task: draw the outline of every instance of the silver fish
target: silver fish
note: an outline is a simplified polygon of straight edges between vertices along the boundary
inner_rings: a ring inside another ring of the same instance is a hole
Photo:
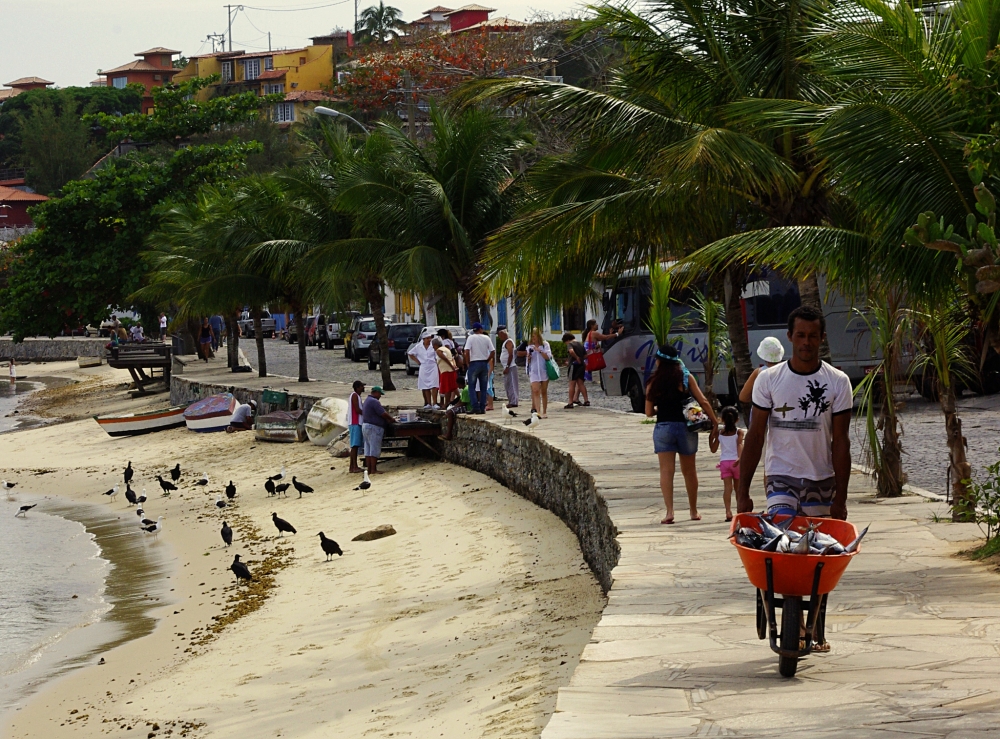
[[[762,546],[760,548],[761,551],[772,552],[777,551],[777,548],[782,540],[785,538],[783,535],[778,535],[768,541]]]
[[[860,543],[867,533],[870,527],[870,523],[869,526],[866,526],[855,539],[844,548],[844,553],[852,553],[856,551]]]
[[[783,530],[775,527],[762,515],[757,518],[759,518],[762,532],[765,538],[769,540],[782,534]]]

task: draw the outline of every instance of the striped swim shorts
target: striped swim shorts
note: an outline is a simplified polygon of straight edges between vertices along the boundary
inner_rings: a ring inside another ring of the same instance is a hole
[[[835,477],[817,481],[780,475],[772,475],[765,478],[767,513],[802,515],[812,517],[829,517],[836,487]]]

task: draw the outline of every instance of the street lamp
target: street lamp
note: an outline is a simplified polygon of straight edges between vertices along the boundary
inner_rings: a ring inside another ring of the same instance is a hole
[[[371,133],[358,121],[352,117],[346,114],[336,110],[322,106],[317,106],[314,110],[315,113],[326,116],[333,117],[340,117],[345,118],[360,127],[367,137]]]

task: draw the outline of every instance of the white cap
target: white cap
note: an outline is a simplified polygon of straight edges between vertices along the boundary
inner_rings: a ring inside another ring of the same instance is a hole
[[[773,363],[780,363],[783,359],[784,353],[784,349],[781,343],[776,337],[764,337],[757,349],[757,354],[760,359],[766,362]]]

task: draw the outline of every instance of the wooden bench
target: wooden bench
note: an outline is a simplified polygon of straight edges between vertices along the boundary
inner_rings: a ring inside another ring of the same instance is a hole
[[[145,342],[147,343],[123,344],[108,349],[106,357],[109,366],[116,369],[127,369],[137,386],[133,396],[147,395],[146,384],[162,381],[169,387],[171,367],[171,347],[161,342]]]

